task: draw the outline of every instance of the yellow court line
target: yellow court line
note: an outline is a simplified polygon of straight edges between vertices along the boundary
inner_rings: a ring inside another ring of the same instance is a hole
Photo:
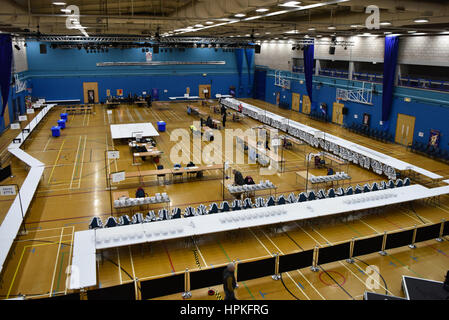
[[[70,190],[72,187],[73,181],[75,170],[77,165],[77,161],[80,148],[82,137],[80,134],[77,150],[75,157],[75,159],[73,167],[72,175],[69,188]]]
[[[74,239],[75,228],[76,227],[72,226],[72,242],[71,240],[72,245],[70,246],[69,259],[68,266],[71,266],[72,258],[72,254]],[[65,294],[67,294],[67,290],[68,290],[67,286],[68,282],[67,279],[69,275],[66,273],[65,290]]]
[[[64,232],[64,228],[63,230],[62,228],[60,238],[58,244],[58,249],[56,258],[54,268],[50,290],[50,298],[52,295],[53,287],[54,283],[55,275],[56,277],[57,264],[58,262],[61,245],[62,237]]]
[[[50,185],[50,183],[53,173],[58,161],[64,145],[66,140],[64,139],[62,143],[57,156],[51,172],[48,180],[47,184]]]
[[[19,260],[18,264],[14,273],[12,281],[7,294],[6,299],[8,299],[12,289],[14,283],[19,269],[24,255],[26,249],[28,248],[35,247],[52,245],[56,245],[56,243],[46,243],[44,244],[36,244],[25,246],[24,247],[22,251],[21,256]]]
[[[84,163],[85,150],[86,150],[87,135],[85,135],[84,145],[83,149],[83,153],[81,159],[81,166],[79,176],[78,185],[78,189],[80,189],[81,184],[82,174]]]
[[[123,284],[122,276],[121,271],[121,264],[119,252],[118,247],[115,249],[117,250],[118,262],[118,270],[119,274],[120,284]]]

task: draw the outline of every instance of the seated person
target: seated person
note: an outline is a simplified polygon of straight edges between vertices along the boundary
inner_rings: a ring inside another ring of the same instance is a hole
[[[334,175],[334,171],[330,166],[327,171],[327,175],[329,176]]]
[[[252,177],[250,176],[246,176],[244,180],[244,183],[247,185],[254,185],[255,183]]]
[[[187,164],[187,168],[194,167],[196,167],[196,165],[191,161]]]
[[[240,186],[245,185],[245,181],[243,177],[241,172],[235,169],[233,169],[234,179],[234,185]]]
[[[192,111],[191,107],[189,106],[187,106],[187,114],[190,115],[191,115]]]
[[[143,188],[139,187],[136,192],[135,197],[138,198],[145,198],[146,194]]]
[[[138,146],[136,147],[135,148],[136,152],[139,153],[147,152],[147,150],[145,146]],[[143,162],[144,161],[146,160],[146,157],[144,156],[141,157]]]
[[[209,115],[206,121],[206,126],[208,126],[208,127],[213,129],[213,122],[211,117]]]

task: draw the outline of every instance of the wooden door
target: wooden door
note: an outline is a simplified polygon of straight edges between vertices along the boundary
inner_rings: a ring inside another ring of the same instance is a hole
[[[341,125],[343,125],[343,116],[344,118],[343,111],[344,105],[340,103],[335,102],[334,104],[333,102],[333,113],[332,122]]]
[[[98,84],[97,82],[84,82],[83,85],[84,98],[84,102],[85,104],[89,103],[89,101],[88,92],[92,90],[93,92],[94,90],[94,99],[95,103],[99,103],[99,99]]]
[[[304,95],[303,98],[303,103],[302,112],[305,114],[310,114],[311,110],[311,102],[308,96]]]
[[[199,97],[202,99],[209,99],[211,96],[211,85],[199,85]]]
[[[295,111],[299,112],[300,110],[300,94],[296,93],[293,93],[292,96],[292,110]]]
[[[415,117],[403,114],[398,114],[397,122],[397,126],[395,138],[395,142],[406,146],[413,143],[414,130],[415,122]]]

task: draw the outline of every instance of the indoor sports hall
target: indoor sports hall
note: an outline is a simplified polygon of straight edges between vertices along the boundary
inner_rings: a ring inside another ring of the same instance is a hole
[[[0,300],[244,300],[257,302],[273,300],[446,300],[449,296],[449,4],[445,1],[374,1],[356,0],[305,1],[233,0],[72,0],[67,2],[0,0],[0,180]]]

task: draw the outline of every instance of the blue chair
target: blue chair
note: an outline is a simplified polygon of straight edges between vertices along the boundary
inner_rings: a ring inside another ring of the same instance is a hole
[[[291,203],[295,203],[297,202],[296,195],[295,197],[294,193],[290,193],[287,199],[288,202]]]
[[[282,205],[286,204],[286,201],[284,196],[282,195],[278,197],[277,202],[278,205]]]
[[[365,184],[363,189],[363,193],[366,193],[371,191],[370,186],[369,188],[369,184]]]
[[[388,188],[391,189],[395,188],[395,185],[393,181],[391,179],[388,184]]]
[[[321,189],[321,191],[320,189],[317,195],[317,198],[320,199],[325,199],[326,197],[324,190]]]
[[[410,186],[411,183],[409,178],[405,178],[404,181],[404,186]]]
[[[218,205],[216,203],[212,203],[214,204],[211,204],[209,209],[208,214],[214,214],[219,212]]]
[[[146,222],[152,222],[156,221],[156,216],[153,210],[149,211],[145,219]]]
[[[222,212],[228,212],[230,211],[230,207],[228,202],[226,201],[222,202],[222,204],[220,210]]]
[[[159,215],[162,219],[163,220],[169,220],[170,218],[169,213],[167,209],[162,209],[159,211]]]
[[[375,181],[375,183],[373,183],[371,190],[372,191],[378,191],[379,189],[378,185]]]
[[[254,205],[258,208],[263,207],[265,207],[265,199],[261,197],[258,197],[256,200],[256,204]]]
[[[331,198],[335,198],[336,194],[335,195],[335,191],[332,187],[331,189],[329,189],[328,193],[328,197]]]
[[[356,194],[361,194],[363,192],[362,188],[358,185],[357,185],[354,192]]]
[[[181,209],[179,208],[174,208],[172,211],[172,219],[177,219],[181,218]]]
[[[354,191],[351,185],[350,187],[348,187],[346,191],[346,195],[353,195],[354,193]]]
[[[132,224],[140,224],[145,222],[145,220],[142,213],[137,213],[133,215],[132,220]]]
[[[207,213],[206,207],[202,204],[200,205],[199,205],[197,209],[198,215],[206,215]]]
[[[89,225],[89,229],[95,229],[102,228],[102,222],[100,218],[98,217],[93,217]]]
[[[130,225],[131,223],[131,221],[128,215],[123,215],[123,216],[119,218],[119,224],[122,226],[126,225]]]
[[[270,196],[266,204],[267,207],[271,206],[275,206],[276,204],[275,200],[273,196]]]
[[[116,227],[118,224],[116,218],[111,216],[111,217],[108,218],[104,226],[105,228],[109,228]]]
[[[308,196],[308,201],[316,200],[316,196],[314,192],[312,191],[311,191]]]
[[[305,193],[304,192],[300,194],[298,198],[298,202],[305,202],[307,201],[307,197]]]
[[[380,187],[380,189],[384,190],[388,188],[388,186],[386,182],[384,181],[382,181]]]
[[[243,203],[243,208],[245,209],[249,209],[253,208],[253,206],[250,198],[246,198]]]
[[[233,202],[232,206],[232,210],[235,211],[241,210],[242,209],[241,204],[242,206],[241,201],[242,200],[235,199]]]
[[[189,206],[190,207],[185,208],[184,218],[185,217],[190,217],[195,215],[194,210],[193,208]]]
[[[339,196],[343,196],[345,195],[345,191],[341,186],[336,192],[336,196],[341,197]]]
[[[402,179],[398,179],[396,182],[396,187],[402,187],[404,184]]]

